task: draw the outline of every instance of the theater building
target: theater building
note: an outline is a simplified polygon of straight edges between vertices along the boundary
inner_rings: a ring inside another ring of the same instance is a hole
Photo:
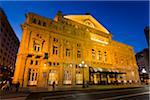
[[[21,43],[17,57],[16,67],[13,81],[15,84],[18,80],[23,87],[31,86],[42,87],[47,87],[54,82],[59,86],[69,85],[74,86],[81,85],[84,83],[88,82],[92,85],[93,84],[110,84],[124,82],[124,83],[129,82],[139,82],[139,78],[138,73],[137,66],[134,54],[133,47],[116,41],[112,40],[112,34],[101,24],[92,16],[90,14],[80,15],[64,15],[59,11],[54,18],[54,20],[32,13],[26,14],[26,21],[21,26],[23,31],[22,34],[22,38]]]

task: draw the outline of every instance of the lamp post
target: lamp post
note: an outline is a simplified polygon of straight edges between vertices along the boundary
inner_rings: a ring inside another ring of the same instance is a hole
[[[144,67],[141,72],[142,72],[142,77],[143,75],[142,79],[144,83],[145,83],[145,82],[147,79],[146,80],[147,72]]]
[[[79,63],[79,67],[83,69],[83,86],[81,87],[85,88],[85,84],[84,73],[84,68],[88,67],[86,66],[88,65],[83,62],[85,61],[82,61],[80,65]]]

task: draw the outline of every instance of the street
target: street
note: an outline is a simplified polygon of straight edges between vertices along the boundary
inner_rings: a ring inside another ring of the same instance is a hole
[[[150,92],[149,93],[149,88],[147,85],[146,87],[134,88],[119,89],[103,90],[95,89],[83,90],[77,91],[79,90],[71,91],[72,90],[68,91],[64,91],[48,92],[38,92],[29,94],[27,98],[25,99],[30,100],[35,100],[39,99],[46,100],[149,100],[149,96]]]

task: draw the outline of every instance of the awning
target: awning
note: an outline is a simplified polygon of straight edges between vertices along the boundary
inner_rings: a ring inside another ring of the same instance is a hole
[[[100,73],[113,74],[125,74],[125,72],[122,72],[116,69],[109,69],[97,67],[98,68],[94,67],[90,67],[90,72],[95,73]]]

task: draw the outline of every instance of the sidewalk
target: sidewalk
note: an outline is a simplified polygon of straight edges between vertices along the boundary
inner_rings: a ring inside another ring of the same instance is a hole
[[[10,100],[8,99],[12,98],[10,99],[14,98],[14,100],[17,100],[18,97],[27,97],[29,94],[31,92],[26,90],[17,92],[16,93],[15,89],[13,89],[6,92],[4,91],[0,91],[0,100],[6,100],[4,99],[8,100],[6,99]],[[20,100],[22,100],[21,98]]]
[[[55,91],[61,91],[76,90],[81,90],[96,89],[104,90],[107,89],[105,90],[110,89],[123,88],[138,87],[142,87],[142,85],[90,85],[89,87],[83,88],[82,88],[81,84],[80,86],[74,86],[76,87],[70,86],[57,86],[55,87]],[[53,91],[52,87],[51,86],[47,88],[40,88],[32,87],[28,90],[31,92],[48,92]]]
[[[15,91],[12,91],[5,94],[4,93],[0,94],[0,98],[3,100],[13,100],[14,97],[14,100],[25,100],[26,97],[32,92],[51,92],[55,91],[51,88],[53,87],[43,88],[32,87],[30,88],[20,88],[19,92],[16,93]],[[87,90],[94,89],[105,90],[116,89],[123,88],[142,87],[142,85],[93,85],[91,86],[90,86],[86,88],[82,88],[82,86],[78,86],[74,87],[70,86],[63,86],[59,87],[61,86],[56,86],[55,90],[56,92],[61,91],[71,91],[71,90],[75,91],[79,90],[77,91]]]

